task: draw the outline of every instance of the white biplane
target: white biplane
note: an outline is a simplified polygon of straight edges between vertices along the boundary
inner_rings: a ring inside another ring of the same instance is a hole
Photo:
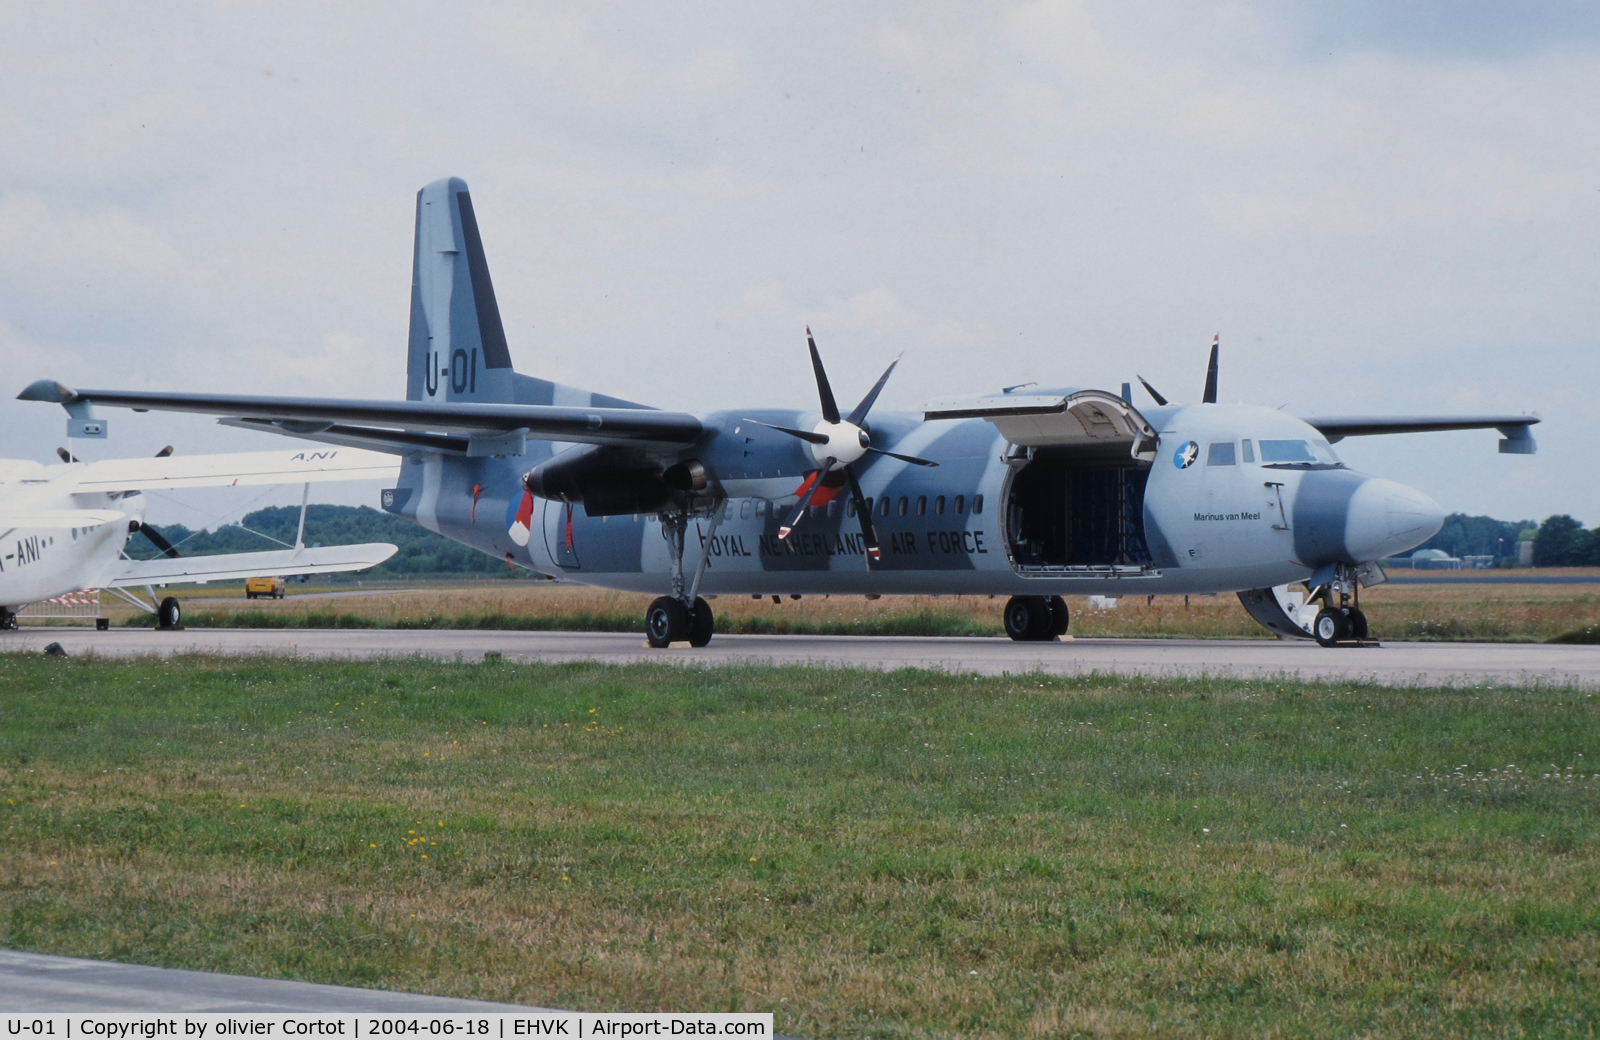
[[[361,570],[383,562],[398,550],[392,543],[372,543],[327,547],[304,547],[304,502],[295,546],[282,550],[184,557],[145,521],[145,490],[301,483],[341,480],[393,479],[398,465],[393,455],[342,447],[319,450],[298,449],[226,454],[157,457],[80,462],[63,452],[65,464],[47,466],[31,460],[0,460],[0,629],[16,628],[16,612],[27,605],[87,589],[107,590],[157,617],[160,628],[178,628],[182,609],[175,596],[157,600],[155,586],[178,582],[203,582],[269,575],[291,575]],[[125,551],[129,538],[140,531],[164,554],[153,560],[132,560]],[[125,590],[142,588],[148,593],[149,602]]]

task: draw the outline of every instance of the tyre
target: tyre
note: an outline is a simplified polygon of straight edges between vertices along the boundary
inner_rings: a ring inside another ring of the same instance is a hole
[[[1313,623],[1313,634],[1317,642],[1324,647],[1332,647],[1349,638],[1349,620],[1343,612],[1324,608],[1318,613]]]
[[[671,643],[687,639],[691,620],[688,611],[680,601],[672,597],[662,596],[653,601],[647,611],[645,622],[647,641],[652,648],[667,648]]]
[[[704,647],[711,641],[714,629],[714,613],[704,599],[697,597],[690,618],[687,638],[692,647]]]
[[[1064,599],[1059,596],[1048,597],[1047,603],[1050,612],[1051,622],[1048,631],[1048,637],[1052,638],[1065,635],[1069,627],[1070,617],[1067,605]]]
[[[1048,638],[1052,620],[1050,608],[1047,599],[1039,596],[1015,596],[1006,603],[1003,615],[1005,629],[1008,636],[1017,641],[1038,641]]]
[[[247,591],[246,596],[248,600],[254,600],[256,597],[255,593]]]
[[[176,598],[168,596],[160,603],[157,614],[158,628],[168,630],[180,628],[182,616],[179,602]]]
[[[15,613],[7,609],[0,608],[0,630],[4,630],[9,631],[18,629],[19,624]]]
[[[1367,619],[1364,613],[1357,608],[1351,608],[1347,614],[1349,638],[1355,640],[1367,640],[1369,631]]]

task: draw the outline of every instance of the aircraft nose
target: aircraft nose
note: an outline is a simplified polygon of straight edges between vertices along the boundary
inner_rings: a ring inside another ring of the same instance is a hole
[[[1345,544],[1349,555],[1357,561],[1371,561],[1404,552],[1425,542],[1443,526],[1444,514],[1440,506],[1421,492],[1397,482],[1370,477],[1358,487],[1350,501],[1346,519]]]

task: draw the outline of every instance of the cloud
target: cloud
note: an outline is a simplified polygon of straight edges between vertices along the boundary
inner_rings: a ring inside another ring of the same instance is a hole
[[[1485,463],[1475,444],[1442,453],[1397,439],[1362,456],[1391,476],[1416,463],[1439,501],[1480,512],[1498,504],[1479,464],[1535,474],[1519,511],[1600,514],[1600,490],[1559,478],[1584,464],[1562,446],[1600,438],[1600,424],[1566,388],[1591,375],[1572,358],[1594,354],[1593,243],[1600,234],[1600,46],[1580,18],[1564,40],[1537,11],[1521,27],[1474,0],[1461,11],[1459,44],[1427,46],[1428,19],[1397,21],[1362,0],[1346,24],[1299,0],[1240,0],[1218,5],[1076,2],[964,5],[641,8],[589,3],[487,4],[457,15],[405,0],[380,10],[344,5],[216,5],[157,15],[112,4],[9,6],[0,24],[0,349],[18,387],[43,375],[106,385],[390,395],[403,380],[413,198],[421,184],[454,173],[471,183],[513,354],[524,370],[668,407],[707,409],[809,398],[802,328],[810,322],[840,386],[866,385],[904,350],[885,407],[1005,382],[1117,386],[1138,369],[1167,391],[1197,383],[1211,333],[1223,330],[1225,397],[1342,410],[1549,405],[1543,455]],[[250,435],[151,415],[118,420],[117,433],[249,448]],[[55,430],[0,399],[8,452],[46,458]]]

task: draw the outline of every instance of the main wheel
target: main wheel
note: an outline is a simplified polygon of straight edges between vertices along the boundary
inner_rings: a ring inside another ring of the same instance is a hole
[[[1051,622],[1048,632],[1048,637],[1052,638],[1065,635],[1069,627],[1070,617],[1067,605],[1064,599],[1059,596],[1051,596],[1047,601],[1051,617]]]
[[[16,614],[8,609],[0,608],[0,630],[17,630],[19,626]]]
[[[1015,596],[1008,601],[1003,612],[1004,627],[1009,637],[1017,641],[1038,641],[1048,638],[1052,620],[1049,602],[1042,596]]]
[[[693,647],[704,647],[711,641],[714,629],[714,615],[712,610],[703,598],[696,597],[690,617],[687,639]]]
[[[1323,608],[1317,615],[1313,623],[1313,634],[1317,642],[1324,647],[1332,647],[1349,638],[1350,634],[1349,618],[1340,610]]]
[[[646,614],[645,623],[647,642],[652,648],[666,648],[673,642],[683,641],[688,638],[691,618],[687,609],[678,599],[668,596],[656,598],[650,605]]]
[[[170,630],[180,628],[182,617],[181,610],[178,599],[169,596],[160,603],[157,614],[158,624],[159,629]]]
[[[1349,638],[1355,640],[1367,640],[1369,631],[1367,619],[1363,611],[1357,608],[1351,608],[1347,614],[1349,629]]]

